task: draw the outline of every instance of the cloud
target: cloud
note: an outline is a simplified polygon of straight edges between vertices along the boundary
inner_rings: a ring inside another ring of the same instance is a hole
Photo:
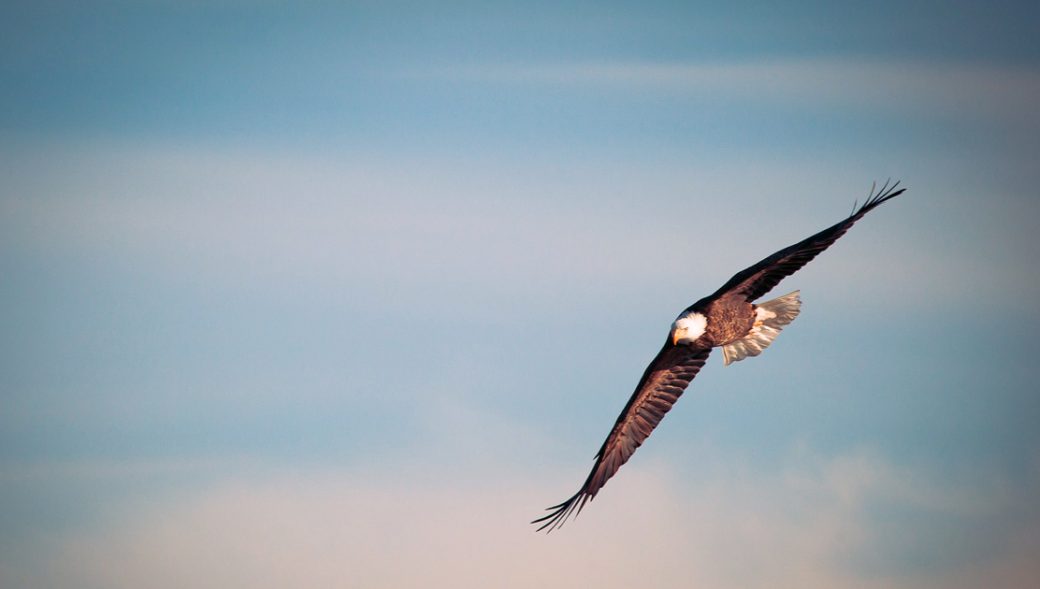
[[[801,449],[775,474],[762,474],[735,463],[710,467],[697,482],[675,480],[662,465],[632,467],[576,520],[549,536],[534,533],[527,524],[533,506],[559,494],[554,485],[506,478],[467,483],[408,476],[402,472],[372,476],[293,473],[271,478],[229,481],[186,496],[171,496],[61,542],[48,565],[50,587],[251,587],[322,586],[399,587],[405,586],[502,587],[650,587],[921,587],[993,585],[1028,588],[1035,577],[1040,522],[1035,509],[997,531],[993,554],[976,546],[966,553],[938,533],[927,538],[936,552],[953,551],[954,560],[906,564],[886,556],[887,544],[904,545],[898,533],[921,541],[920,521],[897,522],[895,530],[879,525],[873,506],[885,504],[970,524],[980,517],[987,524],[1030,500],[1018,493],[993,498],[990,487],[961,489],[940,486],[864,452],[826,459]],[[859,561],[876,559],[885,556],[877,566],[863,567]],[[985,526],[976,526],[975,533],[986,535]],[[965,525],[958,533],[974,533]]]
[[[951,116],[973,115],[1035,128],[1040,122],[1033,106],[1040,97],[1040,75],[1033,68],[1000,65],[913,61],[888,61],[830,58],[772,58],[729,62],[604,62],[450,66],[407,75],[415,77],[429,76],[504,84],[549,84],[576,87],[588,85],[731,97],[830,106],[848,106],[896,111],[910,110],[918,115],[941,113]]]
[[[0,200],[5,241],[16,249],[80,256],[140,271],[165,273],[188,285],[277,290],[333,292],[347,304],[386,303],[408,308],[427,300],[460,301],[469,309],[497,301],[503,309],[527,301],[581,301],[593,293],[639,290],[647,283],[661,284],[666,292],[695,288],[708,293],[738,268],[835,221],[867,187],[849,185],[848,168],[830,163],[772,161],[751,171],[735,160],[677,167],[633,161],[616,170],[579,161],[565,168],[545,162],[455,161],[432,158],[391,162],[381,158],[341,161],[338,157],[152,148],[141,150],[111,149],[88,155],[76,150],[19,156],[10,165],[8,194]],[[918,277],[919,300],[931,299],[938,283],[953,297],[975,298],[980,284],[1001,292],[1022,290],[1018,248],[985,239],[951,239],[947,236],[980,233],[997,224],[1017,244],[1024,214],[1011,219],[994,218],[1007,208],[969,204],[975,186],[950,187],[951,181],[923,179],[910,182],[911,193],[895,204],[907,218],[897,235],[878,243],[880,217],[870,219],[875,234],[852,254],[848,243],[866,236],[858,229],[843,242],[847,257],[823,256],[814,266],[829,264],[824,295],[837,300],[869,288],[881,298],[907,301],[907,276]],[[936,213],[925,198],[950,188],[957,217],[935,224]],[[819,189],[777,198],[777,187],[800,187],[808,176]],[[756,231],[734,240],[732,228],[752,218]],[[965,269],[985,274],[967,291],[963,277]],[[825,202],[822,194],[845,193]]]

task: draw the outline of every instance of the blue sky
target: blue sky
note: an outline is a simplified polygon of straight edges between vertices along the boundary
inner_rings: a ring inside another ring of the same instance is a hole
[[[155,2],[7,3],[0,30],[0,584],[20,587],[433,586],[511,586],[914,587],[1030,587],[1040,570],[1040,407],[1030,363],[1036,347],[1040,124],[1040,13],[1031,3],[802,3],[784,6],[652,3],[383,3]],[[572,492],[676,314],[749,264],[840,219],[877,179],[901,178],[909,191],[867,217],[830,250],[773,292],[802,291],[803,313],[762,356],[726,368],[714,357],[661,427],[575,522],[546,538],[525,523]]]

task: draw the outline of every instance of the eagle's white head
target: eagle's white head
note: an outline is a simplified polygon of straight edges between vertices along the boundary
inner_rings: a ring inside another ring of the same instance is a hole
[[[687,344],[691,344],[704,333],[707,325],[707,320],[705,316],[700,313],[694,312],[680,317],[673,323],[672,330],[672,340],[674,345]]]

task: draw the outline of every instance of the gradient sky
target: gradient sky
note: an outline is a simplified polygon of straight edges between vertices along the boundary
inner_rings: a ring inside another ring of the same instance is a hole
[[[1032,365],[1039,347],[1040,7],[1034,2],[729,3],[613,2],[55,2],[5,2],[0,14],[0,585],[25,588],[338,587],[1034,587],[1040,569],[1040,402]],[[547,538],[526,522],[577,490],[599,446],[677,313],[749,264],[842,218],[878,179],[900,178],[909,192],[872,213],[826,253],[772,293],[802,290],[803,313],[763,355],[726,368],[715,356],[657,431],[578,519]]]

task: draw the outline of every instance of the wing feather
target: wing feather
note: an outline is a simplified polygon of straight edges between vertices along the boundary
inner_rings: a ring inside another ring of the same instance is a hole
[[[649,436],[678,399],[703,366],[712,348],[693,348],[689,346],[675,346],[669,340],[647,368],[635,390],[597,454],[593,468],[579,491],[563,503],[547,508],[550,513],[531,522],[536,524],[541,523],[539,531],[547,528],[551,531],[560,526],[573,514],[579,513],[587,501],[591,500]]]
[[[706,299],[713,299],[731,295],[741,296],[750,302],[756,300],[771,290],[784,278],[794,273],[831,245],[868,212],[885,202],[903,193],[905,189],[897,189],[899,181],[889,187],[888,181],[875,193],[873,185],[869,198],[847,218],[836,224],[793,245],[779,251],[735,275],[715,293]]]

